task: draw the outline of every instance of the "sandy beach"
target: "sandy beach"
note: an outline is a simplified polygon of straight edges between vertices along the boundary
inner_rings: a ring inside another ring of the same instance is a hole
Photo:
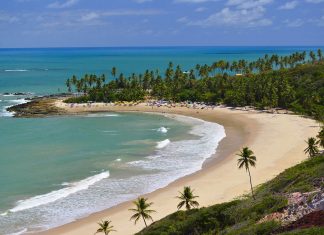
[[[106,111],[119,112],[126,111],[166,113],[183,115],[195,117],[207,121],[216,122],[224,126],[227,135],[220,143],[214,156],[207,160],[201,170],[193,174],[177,180],[166,187],[145,195],[150,201],[154,202],[152,209],[158,211],[152,215],[154,220],[158,220],[171,213],[175,212],[178,201],[175,197],[184,186],[191,186],[199,196],[198,200],[201,206],[206,206],[230,200],[243,194],[249,192],[249,183],[248,176],[244,170],[237,170],[237,154],[242,146],[249,146],[254,152],[257,157],[257,167],[251,170],[252,178],[254,185],[260,184],[274,177],[285,169],[303,161],[307,156],[302,152],[306,146],[305,139],[316,135],[319,129],[315,121],[295,115],[281,114],[276,114],[254,111],[233,110],[228,108],[217,107],[213,109],[196,109],[184,107],[151,107],[141,103],[135,106],[123,105],[96,104],[86,105],[69,105],[57,100],[56,106],[63,109],[68,113],[74,114],[88,112],[102,112]],[[140,220],[136,225],[129,219],[132,213],[127,210],[132,207],[132,202],[126,202],[112,208],[91,215],[60,227],[41,233],[49,235],[55,234],[84,235],[93,234],[98,228],[97,221],[109,219],[116,230],[115,234],[127,235],[136,233],[145,226]]]

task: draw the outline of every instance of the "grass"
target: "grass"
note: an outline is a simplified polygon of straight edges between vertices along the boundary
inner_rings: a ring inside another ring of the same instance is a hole
[[[152,235],[209,235],[213,234],[228,235],[239,235],[243,234],[256,235],[270,234],[281,226],[278,222],[272,221],[260,224],[256,223],[266,215],[275,212],[280,212],[287,204],[286,193],[298,192],[307,192],[321,186],[320,179],[324,177],[324,155],[307,160],[286,170],[273,179],[263,184],[256,188],[256,200],[254,201],[250,196],[246,196],[241,199],[204,208],[189,210],[191,211],[178,211],[154,223],[139,233],[137,234]],[[317,231],[324,231],[315,229],[309,229],[304,233],[283,233],[286,234],[318,234]]]
[[[280,233],[280,235],[315,235],[324,234],[324,227],[314,227],[305,229],[298,230],[300,229],[288,232]]]

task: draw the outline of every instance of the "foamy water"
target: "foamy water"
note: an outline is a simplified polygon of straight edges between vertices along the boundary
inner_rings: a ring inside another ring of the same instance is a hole
[[[2,215],[6,215],[9,212],[16,212],[33,208],[39,206],[54,202],[58,200],[69,196],[70,195],[80,191],[88,189],[90,186],[100,181],[101,180],[109,177],[109,172],[107,171],[90,177],[85,179],[78,182],[65,183],[61,184],[68,187],[58,190],[42,195],[41,195],[24,200],[18,201],[17,206],[11,209],[7,212]]]
[[[223,127],[215,123],[206,122],[198,119],[181,116],[173,115],[168,117],[191,126],[189,139],[179,140],[172,141],[168,138],[161,141],[156,144],[154,152],[150,155],[141,160],[126,162],[120,158],[113,160],[114,167],[130,171],[143,172],[133,176],[118,178],[111,176],[107,171],[97,174],[76,182],[62,182],[61,189],[22,200],[17,202],[15,206],[7,211],[1,216],[0,220],[17,221],[27,221],[32,216],[34,222],[27,227],[19,227],[17,224],[17,231],[11,231],[9,232],[29,231],[36,231],[55,227],[69,222],[94,212],[109,208],[122,202],[133,199],[142,194],[154,191],[159,188],[164,187],[176,179],[192,173],[200,169],[204,161],[214,153],[220,140],[225,137],[225,132]]]
[[[119,117],[120,115],[121,114],[111,113],[99,113],[97,114],[89,114],[85,117],[95,118],[96,117]]]
[[[9,108],[15,105],[27,103],[28,101],[26,99],[22,98],[20,99],[11,99],[4,101],[8,104],[10,104],[11,105],[0,106],[1,109],[2,107],[2,110],[0,112],[0,117],[10,117],[14,116],[14,112],[11,112],[7,111],[7,108]],[[14,97],[16,95],[4,95],[2,96],[7,96],[11,97],[10,96]]]
[[[7,69],[3,71],[8,72],[26,72],[30,70],[22,69]]]
[[[157,131],[165,134],[168,132],[168,129],[164,127],[161,127],[157,129]]]
[[[157,149],[161,149],[167,146],[171,141],[168,139],[161,141],[157,143],[156,147]]]

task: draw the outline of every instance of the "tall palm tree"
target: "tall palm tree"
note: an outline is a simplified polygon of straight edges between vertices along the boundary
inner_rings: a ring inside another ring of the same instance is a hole
[[[114,66],[111,71],[112,76],[115,78],[116,78],[117,70],[116,66],[115,68]]]
[[[319,149],[318,148],[316,139],[313,137],[309,137],[307,141],[304,142],[306,142],[308,146],[307,147],[304,151],[305,153],[309,155],[309,157],[313,157],[317,154],[319,153]]]
[[[135,202],[134,200],[133,203],[136,207],[135,209],[128,209],[136,213],[131,217],[131,220],[135,220],[135,224],[136,224],[138,220],[142,217],[143,220],[146,227],[147,227],[147,225],[146,220],[149,219],[152,221],[153,221],[153,219],[150,214],[157,211],[148,209],[153,203],[147,203],[148,198],[147,200],[147,198],[140,197],[142,198],[138,198]]]
[[[244,147],[239,154],[236,155],[240,157],[238,160],[238,168],[240,169],[244,167],[248,173],[249,175],[251,190],[253,199],[255,200],[255,198],[253,190],[252,181],[250,171],[250,166],[255,167],[256,165],[256,156],[252,155],[254,154],[252,150],[251,151],[248,147]]]
[[[180,194],[181,195],[176,197],[181,200],[179,204],[178,203],[177,207],[179,211],[185,204],[186,210],[190,210],[192,207],[194,208],[199,206],[199,203],[197,201],[193,200],[199,196],[193,196],[193,191],[190,186],[185,186],[183,192],[179,192]]]
[[[323,57],[321,48],[320,50],[319,48],[317,52],[318,56],[318,60],[321,61],[322,61]]]
[[[109,221],[105,220],[107,221],[103,221],[99,223],[98,222],[99,228],[96,232],[95,234],[100,233],[105,233],[103,234],[108,235],[110,232],[117,231],[112,228],[114,227],[110,225],[111,221],[107,220]]]
[[[312,63],[315,63],[316,59],[315,53],[312,51],[310,51],[309,55],[311,59]]]

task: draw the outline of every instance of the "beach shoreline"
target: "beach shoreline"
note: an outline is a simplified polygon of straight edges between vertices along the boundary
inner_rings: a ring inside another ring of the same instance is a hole
[[[192,109],[185,107],[177,107],[173,108],[149,106],[143,103],[135,106],[110,106],[106,104],[74,105],[65,104],[60,100],[55,103],[56,107],[64,110],[66,114],[78,114],[96,112],[146,112],[172,115],[175,114],[189,116],[211,122],[215,122],[225,127],[226,137],[219,144],[215,154],[205,161],[201,170],[176,180],[167,186],[145,195],[149,200],[154,202],[153,209],[158,211],[152,216],[156,220],[176,211],[176,201],[175,197],[184,186],[189,185],[194,188],[202,207],[230,200],[243,194],[249,192],[248,179],[244,171],[239,171],[236,166],[236,153],[244,146],[250,146],[258,158],[257,168],[252,170],[252,176],[255,181],[254,186],[270,179],[285,169],[298,163],[307,158],[302,151],[303,147],[302,142],[310,135],[314,135],[319,129],[314,125],[315,121],[294,115],[278,114],[272,114],[254,111],[231,110],[227,108],[199,109]],[[132,214],[127,210],[132,207],[131,200],[110,208],[90,215],[59,227],[42,232],[39,234],[87,234],[94,233],[97,228],[97,222],[103,219],[111,219],[117,234],[133,234],[141,230],[144,226],[141,221],[135,226],[129,219]],[[273,153],[267,151],[273,146]]]

